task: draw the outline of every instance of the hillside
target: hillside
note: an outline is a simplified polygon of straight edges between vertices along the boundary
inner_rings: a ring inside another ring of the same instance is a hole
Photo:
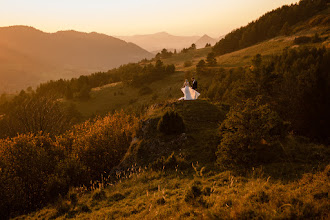
[[[110,70],[69,80],[58,80],[39,85],[35,91],[28,89],[13,97],[1,96],[0,117],[0,154],[0,217],[20,219],[253,219],[329,219],[330,145],[330,79],[329,74],[330,44],[330,28],[325,24],[329,19],[329,10],[324,10],[289,27],[292,31],[274,36],[237,49],[218,54],[210,47],[198,49],[191,47],[180,53],[170,54],[159,59],[143,60],[138,63],[132,63]],[[199,99],[191,101],[177,101],[183,95],[180,89],[184,80],[193,76],[198,80]]]
[[[217,133],[218,124],[223,120],[226,112],[221,105],[215,105],[205,100],[184,102],[168,102],[163,105],[158,105],[151,109],[145,117],[140,135],[134,140],[114,176],[105,177],[101,182],[94,182],[92,191],[86,191],[82,188],[71,189],[68,195],[48,207],[30,214],[21,216],[15,219],[55,218],[60,219],[74,218],[79,219],[98,219],[102,218],[117,219],[211,219],[288,218],[294,216],[298,218],[328,218],[328,196],[329,166],[323,171],[324,165],[318,164],[323,167],[315,174],[306,174],[301,178],[302,173],[310,171],[318,162],[310,160],[298,153],[300,160],[294,161],[285,160],[280,163],[270,164],[249,171],[243,176],[231,171],[218,172],[214,168],[216,146],[218,142]],[[161,115],[168,109],[173,109],[182,115],[187,128],[185,134],[168,136],[160,134],[154,129]],[[325,159],[327,152],[324,146],[308,145],[310,151],[318,151],[318,157]],[[294,137],[289,137],[287,141],[291,145],[300,144],[299,150],[305,151],[306,144],[295,142]]]
[[[82,75],[98,71],[104,71],[131,62],[136,62],[146,58],[153,57],[150,53],[132,43],[128,43],[113,37],[102,34],[94,33],[85,33],[73,31],[61,31],[54,33],[46,33],[31,27],[21,26],[12,26],[10,27],[4,27],[0,28],[0,68],[1,76],[0,80],[1,84],[6,86],[0,88],[0,92],[11,92],[25,88],[29,86],[35,86],[45,81],[63,78],[68,79]]]
[[[138,95],[140,88],[128,87],[120,83],[98,88],[91,89],[91,98],[88,102],[77,100],[73,102],[82,113],[86,116],[98,114],[102,115],[109,111],[121,109],[131,109],[152,103],[162,102],[168,99],[179,98],[183,95],[179,88],[180,88],[188,71],[190,76],[194,75],[200,83],[200,87],[207,87],[213,74],[200,76],[196,74],[196,64],[202,59],[206,60],[207,54],[211,52],[212,48],[202,48],[184,53],[175,54],[172,57],[161,60],[166,64],[174,64],[177,71],[175,74],[167,76],[162,81],[156,81],[147,86],[152,89],[152,93],[148,94],[142,96]],[[280,54],[286,48],[298,48],[306,45],[299,46],[293,43],[295,38],[301,36],[312,36],[319,32],[321,37],[328,39],[322,42],[307,44],[308,46],[325,47],[329,48],[330,42],[328,37],[330,33],[327,27],[316,27],[312,28],[303,29],[295,34],[288,36],[280,36],[249,47],[233,52],[218,56],[216,58],[218,64],[216,68],[222,68],[229,69],[239,67],[246,67],[252,65],[252,58],[257,54],[261,54],[266,60],[274,55]],[[186,68],[183,64],[187,61],[192,61],[192,66]],[[206,96],[202,92],[202,96]]]

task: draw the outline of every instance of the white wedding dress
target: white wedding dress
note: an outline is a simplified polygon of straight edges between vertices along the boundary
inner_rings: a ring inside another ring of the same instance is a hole
[[[185,86],[181,89],[182,93],[183,91],[184,97],[182,97],[178,100],[196,100],[200,95],[200,93],[199,93],[195,90],[190,87],[189,84],[185,84]]]

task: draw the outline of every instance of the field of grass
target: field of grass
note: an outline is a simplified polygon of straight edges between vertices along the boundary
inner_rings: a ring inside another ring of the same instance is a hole
[[[117,183],[98,186],[94,191],[83,192],[78,189],[72,190],[70,194],[57,203],[37,212],[15,218],[19,219],[50,219],[54,218],[63,219],[71,218],[80,219],[275,219],[329,219],[329,177],[330,167],[328,166],[324,171],[313,174],[306,174],[298,181],[285,184],[264,175],[261,170],[253,170],[246,176],[237,176],[230,172],[212,173],[171,171],[173,172],[147,170],[129,171],[120,178]]]

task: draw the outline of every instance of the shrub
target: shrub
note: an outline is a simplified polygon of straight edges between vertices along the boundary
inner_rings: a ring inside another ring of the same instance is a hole
[[[67,193],[68,186],[65,180],[58,177],[55,173],[55,168],[58,160],[64,157],[63,149],[47,135],[41,135],[40,133],[36,135],[29,134],[25,135],[20,135],[16,138],[4,140],[0,140],[0,180],[1,192],[0,213],[4,216],[14,212],[18,214],[33,210],[45,204],[51,200],[54,200],[58,195]]]
[[[187,191],[184,198],[184,201],[190,204],[195,206],[199,206],[201,205],[205,207],[209,206],[208,205],[206,201],[204,200],[203,195],[202,186],[201,182],[197,181],[194,181],[191,185],[189,189]]]
[[[90,207],[89,209],[88,205],[84,204],[81,206],[81,212],[91,212]]]
[[[91,179],[87,167],[81,163],[81,162],[74,158],[69,157],[61,161],[60,160],[55,169],[56,174],[63,179],[67,180],[66,181],[70,186],[77,187],[81,185],[87,185]]]
[[[185,61],[184,63],[184,67],[188,67],[192,66],[192,62],[190,61]]]
[[[158,96],[157,94],[153,94],[151,98],[153,101],[157,100]]]
[[[98,118],[93,121],[88,121],[80,125],[77,125],[69,135],[75,137],[72,148],[73,153],[84,166],[86,166],[90,173],[91,178],[95,180],[100,178],[101,174],[108,173],[114,166],[118,165],[120,161],[126,152],[131,142],[132,136],[135,132],[137,124],[137,118],[133,116],[128,115],[123,112],[110,114],[103,118]]]
[[[202,195],[202,191],[201,186],[197,184],[193,184],[186,193],[185,197],[185,201],[189,203],[193,200],[201,196]]]
[[[102,190],[98,191],[100,190],[97,191],[93,194],[92,199],[95,201],[100,201],[106,199],[106,194],[104,190]]]
[[[109,200],[110,201],[119,201],[125,199],[125,196],[123,194],[119,193],[116,193],[110,197]]]
[[[144,86],[138,91],[140,92],[138,92],[140,96],[147,95],[152,93],[152,89],[150,87]]]
[[[75,193],[73,193],[69,195],[70,203],[75,207],[77,205],[78,201],[77,194]]]
[[[69,212],[71,208],[69,204],[66,202],[62,201],[58,203],[57,202],[56,209],[56,215],[53,217],[58,217],[63,215]]]
[[[185,130],[185,126],[182,118],[177,112],[171,111],[166,111],[159,121],[157,128],[158,130],[159,131],[163,133],[168,135],[171,134],[179,134],[184,132]]]
[[[258,97],[254,100],[249,99],[243,103],[231,109],[227,116],[227,119],[220,125],[220,134],[223,136],[217,152],[217,161],[219,166],[224,169],[231,168],[241,168],[245,169],[250,167],[259,165],[265,163],[270,162],[280,156],[282,152],[279,147],[278,141],[285,137],[285,125],[276,112],[272,111],[269,106],[270,105],[260,103],[260,98]]]
[[[296,44],[303,44],[310,43],[312,40],[312,38],[307,36],[300,36],[302,37],[297,37],[295,38],[293,43]]]
[[[157,199],[157,201],[156,201],[158,205],[164,205],[166,202],[164,198],[159,198],[161,199]]]
[[[175,156],[174,153],[174,152],[167,158],[163,156],[160,158],[159,158],[151,164],[150,163],[150,167],[154,170],[160,170],[164,169],[167,170],[184,169],[190,166],[184,159]]]

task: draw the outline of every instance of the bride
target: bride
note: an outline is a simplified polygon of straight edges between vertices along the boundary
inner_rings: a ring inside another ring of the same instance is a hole
[[[181,89],[182,93],[183,91],[184,97],[182,97],[178,100],[195,100],[199,97],[200,93],[199,93],[195,90],[190,87],[189,83],[190,82],[186,79]]]

